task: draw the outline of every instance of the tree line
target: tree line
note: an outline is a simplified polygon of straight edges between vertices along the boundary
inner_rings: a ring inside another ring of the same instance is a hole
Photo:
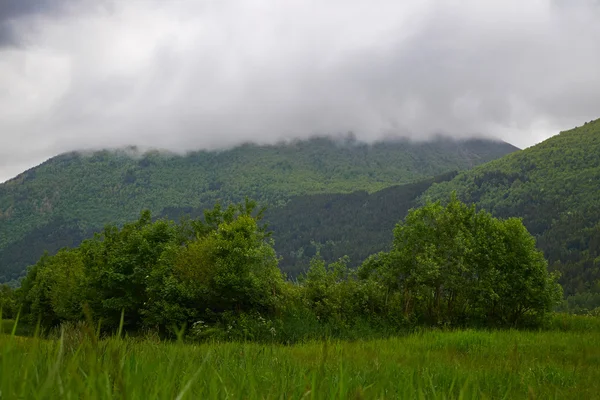
[[[501,220],[460,202],[454,195],[446,205],[436,202],[411,211],[394,229],[391,250],[371,255],[357,268],[349,268],[348,256],[327,264],[317,252],[306,272],[292,282],[280,271],[273,241],[263,219],[264,209],[258,209],[254,201],[205,210],[203,218],[174,221],[166,219],[153,220],[149,211],[143,211],[138,219],[119,228],[113,224],[75,248],[63,249],[53,256],[45,255],[31,267],[17,291],[4,287],[0,293],[0,304],[6,317],[18,314],[30,323],[50,327],[66,322],[92,320],[105,330],[125,329],[134,332],[150,329],[165,335],[185,334],[191,338],[263,339],[289,341],[317,335],[367,331],[396,331],[417,326],[483,326],[496,327],[539,326],[563,296],[556,274],[548,273],[546,260],[519,219]]]

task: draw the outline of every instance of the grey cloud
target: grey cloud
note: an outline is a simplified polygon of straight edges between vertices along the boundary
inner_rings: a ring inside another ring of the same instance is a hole
[[[92,10],[110,12],[114,9],[115,0],[0,0],[0,49],[3,47],[20,47],[24,46],[35,45],[36,43],[29,40],[32,32],[39,35],[40,32],[35,30],[35,19],[60,18],[66,18],[71,17],[75,18],[83,12]]]
[[[38,12],[35,17],[21,12],[16,32],[27,32],[34,46],[0,51],[0,85],[10,89],[0,94],[0,131],[5,145],[1,149],[0,176],[8,177],[7,166],[35,162],[63,151],[135,144],[179,151],[229,146],[247,140],[260,142],[352,131],[361,139],[370,141],[396,134],[420,140],[439,133],[455,136],[495,136],[520,146],[529,146],[557,132],[600,116],[600,30],[598,1],[522,0],[458,1],[425,0],[281,1],[271,0],[182,0],[170,2],[142,0],[127,2],[81,2],[60,11]]]
[[[64,7],[67,0],[0,0],[0,48],[6,46],[17,46],[21,44],[19,34],[15,31],[17,23],[20,19],[35,16],[40,14],[51,15],[59,13],[64,10]]]
[[[0,22],[0,48],[7,46],[14,45],[18,43],[17,39],[9,23],[5,22]]]
[[[0,19],[4,20],[21,17],[33,14],[44,13],[61,10],[63,6],[63,2],[55,0],[2,0],[0,3]]]

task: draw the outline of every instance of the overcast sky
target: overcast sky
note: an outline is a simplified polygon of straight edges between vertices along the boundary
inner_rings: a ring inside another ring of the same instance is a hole
[[[596,0],[269,0],[0,0],[0,182],[63,151],[135,144],[180,151],[228,146],[247,140],[262,142],[352,131],[361,139],[372,140],[393,134],[420,139],[439,133],[460,137],[478,135],[498,137],[520,147],[529,146],[563,130],[600,116],[600,1]]]

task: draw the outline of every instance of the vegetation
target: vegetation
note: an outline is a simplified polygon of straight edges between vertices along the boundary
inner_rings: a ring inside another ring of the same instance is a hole
[[[90,231],[84,222],[76,227],[57,220],[65,242],[71,240],[74,247],[43,255],[28,271],[19,288],[0,284],[0,393],[8,397],[173,398],[395,398],[593,398],[599,390],[600,280],[597,275],[600,256],[596,188],[600,162],[580,151],[583,142],[587,151],[600,151],[600,120],[473,170],[373,192],[295,196],[268,213],[249,200],[226,207],[218,205],[199,214],[197,205],[165,207],[154,220],[150,209],[140,213],[137,221],[106,225],[102,231],[79,243]],[[282,259],[266,223],[284,239]],[[43,243],[47,225],[27,234]],[[296,280],[286,279],[279,264],[288,262]],[[584,314],[580,316],[552,313],[556,309]],[[192,215],[174,222],[184,211]],[[559,282],[565,283],[566,301]]]
[[[549,261],[550,269],[561,273],[560,281],[569,300],[562,308],[573,311],[586,312],[600,306],[600,206],[600,191],[598,185],[600,174],[600,119],[562,133],[528,149],[512,154],[460,174],[451,181],[432,186],[424,195],[424,199],[443,199],[451,191],[455,191],[460,199],[468,203],[474,203],[500,218],[521,217],[528,230],[535,235],[538,245]]]
[[[201,399],[237,398],[258,399],[304,398],[309,399],[453,398],[474,399],[568,398],[577,399],[597,398],[600,388],[600,319],[590,317],[556,316],[553,331],[427,331],[400,337],[365,341],[343,342],[338,341],[310,342],[294,346],[266,345],[245,342],[193,344],[163,342],[153,335],[135,338],[99,338],[88,326],[66,326],[56,334],[58,340],[47,340],[0,335],[0,388],[3,397],[44,399],[67,398],[99,399],[103,398],[144,399],[154,398]]]
[[[318,254],[312,259],[310,269],[296,283],[286,282],[278,267],[278,260],[268,233],[261,223],[263,212],[250,201],[223,209],[220,205],[206,211],[203,219],[183,220],[178,224],[163,219],[153,222],[149,211],[143,212],[138,220],[123,227],[107,226],[102,233],[73,249],[63,249],[53,256],[45,255],[32,267],[15,295],[24,316],[31,324],[41,323],[42,328],[93,319],[100,322],[102,329],[110,331],[123,328],[135,332],[153,329],[163,336],[174,336],[187,327],[187,335],[198,340],[217,339],[249,339],[290,343],[312,338],[345,335],[358,327],[374,332],[396,332],[423,325],[455,327],[476,326],[512,327],[519,326],[541,326],[562,296],[554,275],[548,273],[545,260],[521,222],[515,219],[499,220],[482,211],[478,212],[453,198],[445,208],[438,202],[410,211],[405,221],[395,227],[392,251],[371,256],[358,270],[348,269],[346,257],[328,265]]]
[[[14,289],[7,285],[2,284],[0,287],[0,309],[2,313],[2,317],[10,319],[15,317],[18,311],[18,304]]]
[[[274,251],[263,228],[257,225],[262,215],[251,216],[256,204],[248,202],[223,210],[218,206],[206,213],[205,220],[184,221],[178,225],[168,220],[151,221],[150,211],[143,212],[138,221],[126,225],[121,229],[109,225],[93,239],[84,241],[77,249],[63,249],[53,256],[45,255],[32,267],[18,292],[25,314],[34,322],[39,319],[44,326],[52,326],[64,321],[76,321],[82,319],[85,310],[102,319],[106,329],[118,326],[121,314],[126,314],[125,327],[160,326],[163,331],[193,321],[210,318],[216,313],[235,310],[243,313],[247,308],[265,312],[270,311],[283,283]],[[89,310],[82,308],[85,303]]]
[[[311,259],[318,253],[326,262],[333,262],[345,256],[349,257],[347,266],[356,267],[371,254],[390,249],[395,223],[406,216],[409,210],[419,205],[419,196],[435,182],[440,182],[452,179],[457,173],[453,172],[410,184],[394,186],[371,194],[365,191],[342,194],[324,194],[295,196],[289,200],[285,206],[268,208],[265,213],[264,220],[273,234],[275,250],[281,258],[279,264],[280,269],[290,277],[296,277],[307,270]],[[204,210],[191,208],[168,208],[160,217],[177,220],[182,216],[193,218],[202,217]]]
[[[123,151],[102,151],[89,154],[66,154],[56,157],[0,186],[0,282],[7,282],[21,277],[27,265],[34,264],[46,249],[52,255],[64,246],[75,246],[110,222],[120,226],[136,217],[142,209],[150,209],[155,216],[170,208],[207,208],[218,202],[236,202],[250,196],[271,207],[284,205],[291,196],[321,193],[346,193],[362,190],[371,192],[394,185],[409,183],[453,170],[462,170],[499,157],[517,149],[505,143],[481,140],[453,141],[440,139],[429,143],[414,143],[402,141],[364,145],[349,137],[338,141],[320,138],[272,146],[246,145],[222,152],[196,152],[181,156],[152,152],[142,154],[134,149]]]
[[[446,206],[437,201],[412,210],[394,229],[390,250],[372,255],[357,269],[349,269],[347,256],[328,264],[317,251],[307,272],[294,282],[284,280],[270,234],[263,223],[263,212],[251,200],[224,208],[218,204],[198,219],[152,220],[150,211],[143,211],[138,220],[119,227],[111,225],[78,247],[43,256],[30,270],[18,290],[4,285],[1,300],[13,316],[27,323],[24,329],[15,321],[0,322],[0,392],[14,398],[294,398],[524,398],[592,398],[600,387],[600,352],[595,344],[600,338],[600,318],[593,316],[570,316],[551,313],[563,294],[533,238],[517,218],[502,220],[452,197]],[[537,328],[533,330],[470,330],[474,328]]]
[[[562,297],[562,290],[556,282],[556,275],[547,273],[547,264],[541,252],[536,249],[534,240],[518,219],[498,220],[485,211],[476,212],[475,207],[467,207],[453,196],[445,208],[439,203],[431,203],[420,209],[410,211],[405,221],[395,227],[393,250],[389,253],[381,253],[366,261],[358,272],[362,276],[373,277],[384,284],[386,291],[400,296],[404,315],[408,318],[423,318],[431,323],[439,324],[444,323],[452,326],[484,322],[488,325],[517,325],[524,322],[539,325],[543,318]]]

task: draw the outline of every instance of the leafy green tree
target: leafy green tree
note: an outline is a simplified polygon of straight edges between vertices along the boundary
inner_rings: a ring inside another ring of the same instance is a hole
[[[36,264],[29,268],[27,276],[25,277],[19,290],[19,296],[23,310],[29,320],[30,323],[35,323],[39,320],[42,324],[51,325],[58,323],[59,321],[52,307],[50,296],[51,282],[47,282],[50,277],[46,271],[50,268],[52,257],[45,253]]]
[[[318,252],[310,261],[310,266],[306,274],[299,277],[299,281],[302,286],[302,300],[306,306],[312,310],[319,319],[333,319],[342,320],[346,316],[350,316],[352,312],[344,313],[344,307],[348,312],[351,307],[351,300],[350,295],[352,291],[349,287],[354,282],[353,275],[347,268],[348,261],[347,257],[342,258],[336,262],[327,265]]]
[[[181,232],[173,222],[165,220],[152,221],[150,211],[143,211],[137,222],[126,224],[121,230],[114,226],[107,226],[97,238],[82,245],[87,283],[86,294],[95,318],[101,318],[107,327],[116,327],[124,311],[126,325],[135,327],[140,325],[142,317],[141,312],[148,300],[146,281],[166,250],[178,245],[183,239]]]
[[[392,292],[400,293],[404,318],[419,319],[432,324],[448,323],[453,324],[482,323],[506,325],[537,323],[548,313],[561,297],[561,288],[556,282],[557,276],[547,272],[547,264],[541,252],[536,249],[534,239],[518,219],[499,220],[492,217],[489,213],[464,205],[454,195],[445,207],[440,202],[429,203],[422,208],[411,210],[405,220],[397,225],[394,231],[393,251],[366,262],[359,273],[363,278],[375,276]]]
[[[311,260],[309,270],[299,277],[301,306],[310,310],[320,321],[331,323],[340,328],[346,328],[360,322],[375,322],[385,319],[396,320],[389,312],[393,307],[388,307],[389,294],[384,285],[375,279],[359,279],[358,271],[348,268],[349,259],[346,255],[335,262],[327,264],[318,252]]]
[[[223,313],[240,313],[254,311],[265,314],[272,314],[276,309],[284,289],[284,281],[278,266],[278,260],[265,227],[259,223],[262,216],[262,209],[255,214],[256,206],[255,202],[246,202],[223,210],[219,204],[212,210],[205,212],[205,219],[190,222],[196,237],[181,247],[169,249],[158,262],[156,267],[150,274],[147,287],[148,303],[144,308],[145,324],[169,328],[192,323],[199,320],[216,322]]]
[[[82,307],[84,295],[84,271],[82,255],[78,249],[63,249],[53,256],[45,255],[30,270],[21,287],[17,292],[23,306],[23,310],[27,315],[31,323],[41,322],[45,325],[54,325],[62,321],[75,320],[82,318]]]
[[[15,317],[18,310],[17,300],[15,292],[10,286],[3,284],[0,287],[0,309],[2,314],[2,318],[6,319],[10,319]]]
[[[256,203],[248,200],[241,204],[224,208],[217,204],[214,209],[206,211],[204,220],[182,220],[180,224],[165,220],[152,221],[150,211],[143,211],[138,220],[123,227],[107,226],[102,233],[84,242],[76,249],[63,249],[53,256],[45,254],[30,270],[17,294],[31,322],[39,320],[47,327],[66,321],[83,319],[83,306],[87,304],[94,318],[102,321],[103,328],[116,328],[123,312],[126,328],[138,329],[144,326],[158,327],[164,330],[195,322],[200,319],[216,321],[225,313],[232,315],[248,312],[271,314],[276,310],[285,287],[273,245],[265,226],[260,222],[264,210],[257,210]]]

